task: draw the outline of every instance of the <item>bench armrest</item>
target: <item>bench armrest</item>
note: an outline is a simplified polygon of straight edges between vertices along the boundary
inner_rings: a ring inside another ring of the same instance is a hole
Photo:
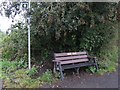
[[[61,61],[52,60],[52,62],[59,62]]]
[[[92,61],[97,64],[97,57],[93,56],[88,56],[89,60]]]
[[[92,58],[96,59],[98,57],[92,56],[88,56],[88,58]]]

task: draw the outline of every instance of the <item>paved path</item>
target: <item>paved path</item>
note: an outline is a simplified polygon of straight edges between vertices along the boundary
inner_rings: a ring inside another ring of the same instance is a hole
[[[58,88],[118,88],[118,72],[115,72],[111,73],[107,73],[103,75],[88,74],[85,74],[85,73],[78,76],[76,76],[74,75],[65,77],[64,81],[59,81],[51,85],[44,85],[43,88],[55,88],[53,87]]]

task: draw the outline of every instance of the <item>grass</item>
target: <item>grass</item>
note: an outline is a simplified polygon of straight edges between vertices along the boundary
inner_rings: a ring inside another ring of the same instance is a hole
[[[109,42],[107,42],[107,43],[102,45],[102,43],[99,51],[100,52],[96,52],[97,54],[99,67],[99,71],[97,73],[102,75],[107,72],[115,72],[117,70],[118,64],[118,58],[120,58],[119,56],[120,54],[120,39],[119,38],[120,34],[120,30],[117,29],[120,29],[120,22],[118,26],[118,24],[116,24],[111,27],[115,27],[113,29],[114,32],[110,34],[112,35],[110,41],[108,38]],[[94,73],[95,73],[94,70],[94,68],[90,68],[86,71],[90,71]]]
[[[51,71],[52,70],[47,70],[46,72],[41,75],[43,76],[39,76],[35,78],[36,77],[32,77],[34,76],[38,73],[37,69],[34,65],[31,69],[32,70],[28,70],[27,67],[27,63],[21,60],[17,61],[13,61],[3,60],[1,59],[2,57],[0,56],[0,79],[4,80],[3,81],[3,87],[6,88],[38,88],[43,85],[43,84],[48,83],[48,84],[53,82],[54,80],[53,75]],[[3,36],[5,36],[1,31],[0,33],[0,54],[1,56],[1,49],[3,40]]]
[[[43,74],[43,75],[36,78],[34,78],[30,77],[38,72],[35,70],[38,70],[34,67],[33,66],[31,70],[29,70],[24,68],[20,68],[18,67],[19,65],[17,64],[20,64],[14,61],[8,61],[4,60],[6,61],[0,61],[0,69],[1,67],[0,72],[1,72],[0,74],[0,78],[3,79],[4,84],[3,87],[6,88],[38,88],[44,84],[47,83],[49,84],[53,82],[54,80],[53,75],[51,71],[52,70],[48,70],[44,73]]]
[[[117,29],[120,29],[120,24],[119,27],[118,26],[118,24],[114,25],[114,27],[117,27],[119,28],[116,28],[113,30],[115,31],[114,34],[113,38],[107,43],[109,44],[106,44],[102,49],[101,47],[100,55],[101,53],[101,58],[99,60],[99,66],[100,68],[98,73],[102,75],[106,72],[115,72],[117,70],[118,64],[118,60],[120,52],[119,47],[119,41],[120,41],[118,37],[119,37],[120,33],[120,31]]]

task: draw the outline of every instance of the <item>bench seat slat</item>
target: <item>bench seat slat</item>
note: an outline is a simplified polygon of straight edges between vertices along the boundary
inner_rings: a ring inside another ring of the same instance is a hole
[[[67,60],[76,59],[80,59],[87,58],[87,55],[82,55],[80,56],[73,56],[63,57],[59,57],[54,60],[58,61]]]
[[[86,52],[70,52],[66,53],[56,53],[54,54],[56,58],[57,57],[64,56],[77,55],[83,55],[88,53]]]
[[[89,60],[87,59],[76,59],[78,60],[73,60],[65,61],[59,62],[62,64],[69,64],[74,63],[85,62]]]

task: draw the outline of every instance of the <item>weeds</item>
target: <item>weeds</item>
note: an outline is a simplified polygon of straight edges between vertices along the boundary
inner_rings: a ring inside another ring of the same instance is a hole
[[[0,73],[1,71],[0,76],[0,78],[3,79],[3,83],[4,83],[3,87],[6,88],[39,88],[39,87],[43,85],[41,84],[48,83],[52,83],[53,79],[52,71],[51,70],[47,70],[43,75],[36,78],[35,79],[30,76],[34,76],[37,72],[38,74],[37,68],[33,66],[31,69],[31,70],[20,68],[22,66],[18,65],[21,64],[21,63],[13,61],[8,61],[4,60],[6,61],[0,61],[0,69],[1,67]]]
[[[38,74],[37,68],[34,67],[34,66],[29,70],[27,71],[29,72],[27,72],[29,76],[32,76],[36,74],[37,72]]]
[[[52,71],[48,70],[42,75],[41,80],[41,81],[50,83],[54,80],[53,79]]]

